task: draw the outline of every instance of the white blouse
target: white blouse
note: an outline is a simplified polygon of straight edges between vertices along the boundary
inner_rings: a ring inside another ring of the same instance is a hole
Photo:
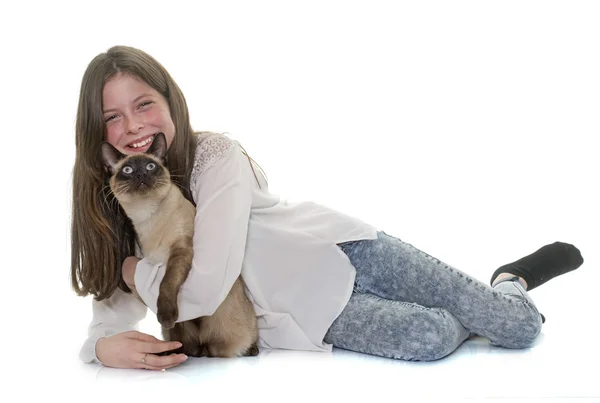
[[[207,133],[200,137],[190,184],[196,207],[192,268],[179,293],[179,322],[212,314],[223,301],[237,277],[241,274],[247,286],[246,292],[255,309],[259,332],[259,347],[315,351],[331,351],[332,346],[322,341],[328,329],[346,305],[353,290],[355,271],[348,258],[336,244],[347,241],[376,238],[378,229],[353,217],[312,202],[290,203],[269,192],[266,180],[257,165],[249,160],[238,143],[223,134]],[[137,291],[145,305],[133,296],[117,289],[111,297],[102,301],[91,300],[93,316],[88,331],[88,337],[81,348],[80,357],[84,362],[99,362],[95,353],[95,344],[99,338],[138,328],[138,322],[145,317],[148,308],[156,315],[160,283],[165,273],[165,263],[151,264],[143,258],[137,265],[134,279]],[[259,178],[260,188],[254,174]]]

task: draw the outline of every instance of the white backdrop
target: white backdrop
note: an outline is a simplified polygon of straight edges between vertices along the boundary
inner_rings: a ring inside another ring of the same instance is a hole
[[[394,2],[372,1],[212,1],[105,1],[99,2],[13,2],[1,5],[1,42],[3,149],[2,223],[4,282],[2,294],[3,344],[8,347],[14,385],[20,385],[42,365],[47,372],[46,391],[60,388],[54,369],[72,377],[80,371],[77,354],[91,316],[89,299],[77,297],[70,289],[70,246],[71,172],[74,161],[74,127],[80,81],[90,59],[117,43],[138,47],[152,54],[170,71],[187,98],[194,129],[229,132],[265,170],[273,192],[291,200],[314,200],[361,218],[486,282],[497,267],[557,240],[578,245],[586,261],[578,271],[549,283],[532,294],[543,313],[573,330],[573,337],[597,337],[598,229],[600,224],[598,186],[598,148],[600,93],[600,7],[594,1],[458,1]]]

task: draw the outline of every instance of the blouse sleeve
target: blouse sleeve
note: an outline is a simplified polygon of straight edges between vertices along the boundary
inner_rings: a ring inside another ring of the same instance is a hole
[[[218,134],[208,138],[199,144],[191,183],[191,189],[196,205],[193,242],[193,257],[192,266],[187,278],[180,289],[178,301],[179,313],[178,322],[213,314],[228,294],[235,281],[241,273],[244,255],[252,200],[251,183],[246,171],[249,167],[248,161],[237,144],[223,135]],[[157,302],[160,284],[165,274],[165,261],[153,265],[143,258],[137,265],[134,279],[137,292],[152,312],[157,313]]]
[[[100,301],[92,299],[93,316],[88,328],[88,336],[80,350],[80,359],[87,363],[100,363],[96,355],[96,342],[103,337],[108,337],[123,332],[133,330],[138,330],[138,324],[146,315],[147,311],[147,307],[132,294],[128,294],[117,288],[111,297]]]

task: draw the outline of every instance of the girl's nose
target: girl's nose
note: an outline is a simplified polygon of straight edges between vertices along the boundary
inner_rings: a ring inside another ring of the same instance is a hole
[[[126,129],[128,133],[137,133],[144,127],[142,123],[142,122],[139,121],[134,119],[127,119]]]

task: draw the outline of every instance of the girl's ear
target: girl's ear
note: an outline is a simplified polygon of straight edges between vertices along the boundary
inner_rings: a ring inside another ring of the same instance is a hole
[[[166,162],[167,144],[165,134],[161,132],[156,134],[150,147],[146,152],[155,156],[164,163]]]
[[[113,146],[107,142],[101,142],[101,156],[103,164],[111,175],[114,174],[114,167],[118,162],[121,159],[126,156]]]

